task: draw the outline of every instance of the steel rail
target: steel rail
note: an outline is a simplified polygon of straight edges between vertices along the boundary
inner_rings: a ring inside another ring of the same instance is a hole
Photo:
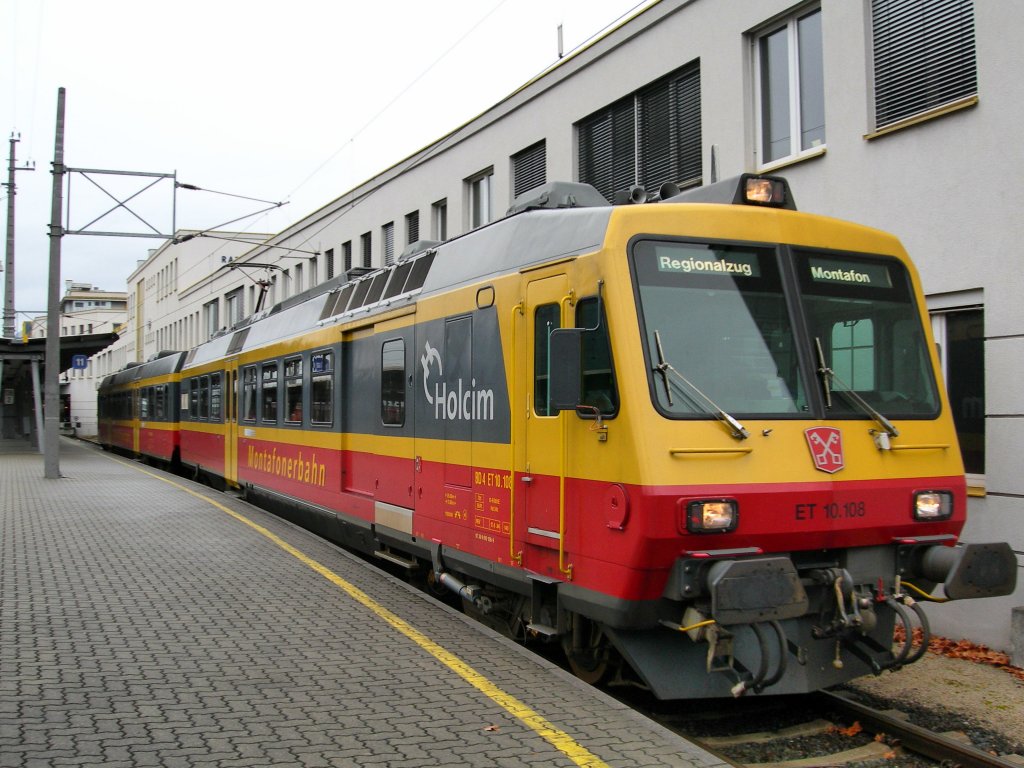
[[[852,700],[842,695],[824,691],[817,694],[837,708],[853,714],[862,724],[876,732],[881,732],[899,739],[901,745],[914,752],[939,761],[950,761],[963,768],[1019,768],[1020,764],[991,754],[972,745],[962,743],[946,736],[886,714]]]

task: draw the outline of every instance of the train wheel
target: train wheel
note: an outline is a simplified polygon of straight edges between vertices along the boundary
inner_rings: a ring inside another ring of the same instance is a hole
[[[599,624],[576,614],[573,618],[573,631],[563,636],[563,647],[572,673],[588,684],[597,685],[607,676],[610,668],[610,649],[608,641]]]

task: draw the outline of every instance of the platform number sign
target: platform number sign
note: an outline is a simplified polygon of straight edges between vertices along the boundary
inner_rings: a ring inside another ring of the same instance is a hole
[[[75,370],[85,370],[88,365],[88,359],[87,355],[77,354],[72,356],[72,368]]]

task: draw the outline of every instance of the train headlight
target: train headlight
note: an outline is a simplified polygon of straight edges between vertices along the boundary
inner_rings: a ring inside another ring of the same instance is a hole
[[[786,202],[786,182],[781,178],[746,176],[743,193],[745,202],[750,204],[782,207]]]
[[[691,533],[721,533],[734,531],[738,523],[738,506],[736,500],[724,499],[691,501],[687,503],[687,530]]]
[[[952,514],[953,508],[953,497],[951,491],[918,491],[914,497],[914,520],[925,521],[944,520],[949,518]]]

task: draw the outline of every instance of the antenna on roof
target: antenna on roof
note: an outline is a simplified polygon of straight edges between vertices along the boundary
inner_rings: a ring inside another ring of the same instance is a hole
[[[557,28],[557,50],[559,59],[563,58],[564,53],[563,44],[563,25],[559,24]]]

